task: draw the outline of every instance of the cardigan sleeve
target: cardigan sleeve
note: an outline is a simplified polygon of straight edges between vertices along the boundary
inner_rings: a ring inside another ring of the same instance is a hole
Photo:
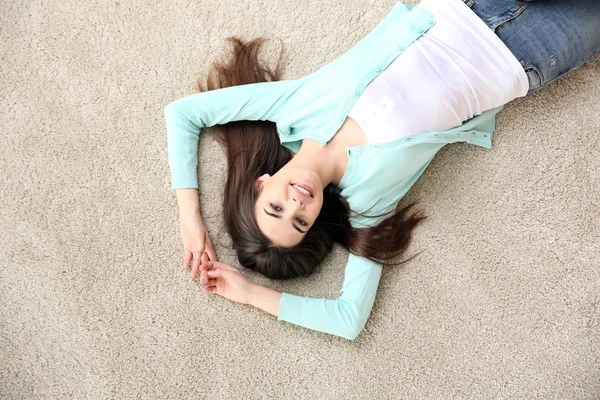
[[[168,157],[172,181],[172,189],[183,188],[198,188],[197,172],[199,132],[201,128],[224,124],[231,121],[248,120],[266,120],[277,122],[282,116],[286,101],[292,92],[296,81],[290,80],[263,82],[234,86],[193,94],[167,104],[164,109],[166,125],[168,150]]]
[[[362,257],[350,254],[345,270],[345,275],[340,297],[336,299],[312,298],[304,296],[298,296],[283,292],[280,301],[278,320],[285,321],[307,328],[343,337],[350,340],[355,339],[363,329],[369,317],[375,298],[382,271],[382,264],[374,262]]]

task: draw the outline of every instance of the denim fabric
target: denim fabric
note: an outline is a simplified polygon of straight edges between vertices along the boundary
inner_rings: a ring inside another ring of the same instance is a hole
[[[600,51],[600,0],[461,0],[495,32],[522,64],[529,79],[529,93],[537,91],[579,66]]]

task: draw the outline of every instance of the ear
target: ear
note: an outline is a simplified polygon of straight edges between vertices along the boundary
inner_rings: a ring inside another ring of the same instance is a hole
[[[257,178],[257,179],[255,183],[256,188],[259,189],[260,189],[263,183],[269,179],[270,179],[271,176],[269,174],[265,174]]]

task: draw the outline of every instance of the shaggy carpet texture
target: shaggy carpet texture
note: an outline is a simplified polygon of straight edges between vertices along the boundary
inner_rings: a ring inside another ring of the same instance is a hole
[[[163,106],[195,91],[195,80],[230,51],[226,36],[269,37],[260,56],[273,66],[284,43],[284,80],[304,77],[345,52],[366,35],[393,8],[394,1],[241,0],[201,1],[5,1],[1,2],[0,23],[0,390],[1,399],[284,399],[436,399],[459,398],[498,399],[599,399],[600,395],[600,62],[599,56],[539,93],[509,103],[499,116],[491,151],[464,142],[445,146],[402,202],[418,201],[429,217],[417,229],[406,257],[425,251],[401,267],[384,268],[376,300],[366,327],[354,341],[288,324],[261,310],[208,293],[184,269],[175,192],[171,190]],[[202,215],[222,261],[239,267],[221,219],[221,199],[225,176],[225,158],[210,128],[201,133],[199,164]],[[339,245],[312,277],[285,282],[272,281],[241,267],[248,279],[277,290],[314,297],[336,298],[341,288],[347,254]]]

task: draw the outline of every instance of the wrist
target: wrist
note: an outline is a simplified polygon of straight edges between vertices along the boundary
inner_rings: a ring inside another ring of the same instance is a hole
[[[183,189],[177,189],[176,192],[179,208],[180,214],[185,215],[194,215],[200,213],[200,207],[199,194],[198,189],[190,188]]]
[[[255,300],[257,288],[258,284],[254,283],[250,283],[247,293],[247,299],[245,304],[256,306],[256,302]]]
[[[197,216],[200,217],[200,208],[198,207],[191,207],[187,208],[180,208],[179,213],[180,216],[187,217],[193,217]]]
[[[258,284],[252,283],[248,292],[248,304],[261,309],[277,317],[279,313],[279,306],[282,295],[282,292],[262,286]]]

